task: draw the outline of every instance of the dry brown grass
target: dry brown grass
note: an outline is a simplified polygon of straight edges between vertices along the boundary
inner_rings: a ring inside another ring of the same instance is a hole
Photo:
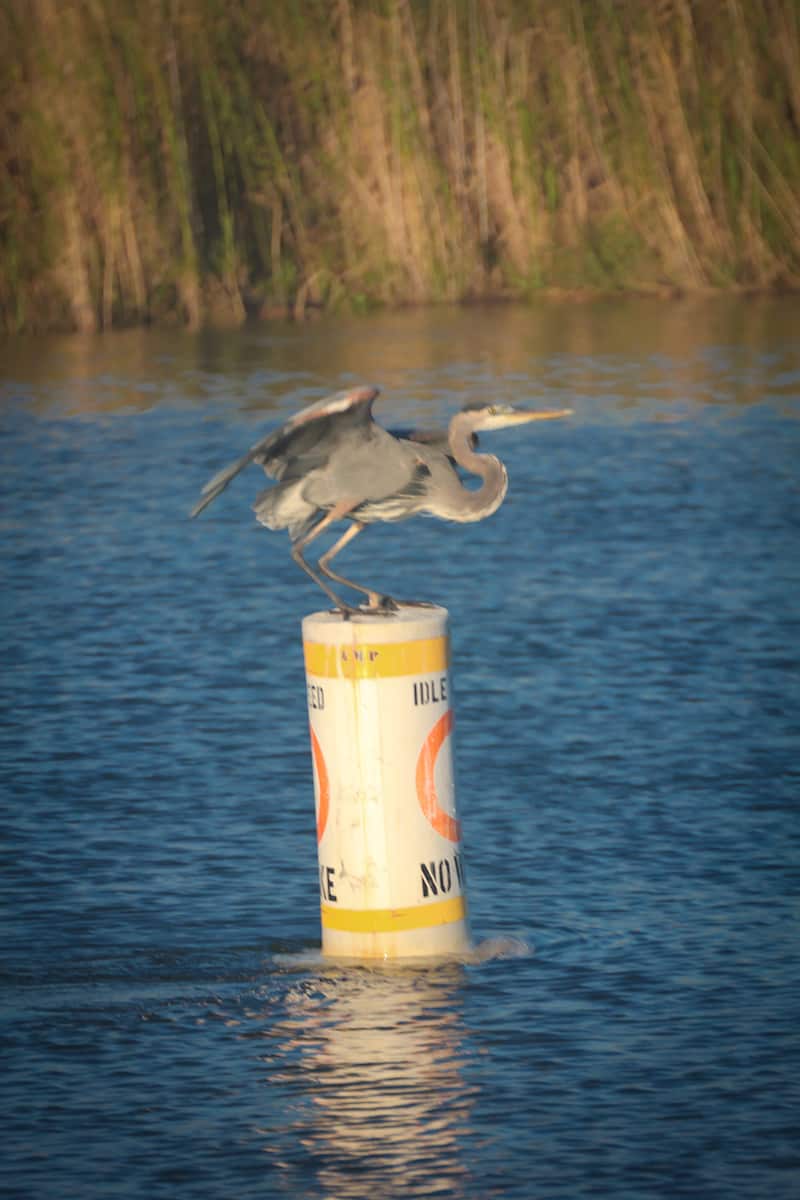
[[[455,300],[483,296],[525,296],[544,288],[673,288],[798,286],[800,275],[800,11],[797,0],[661,0],[655,5],[610,0],[199,0],[9,0],[0,17],[0,274],[0,320],[7,329],[60,326],[88,330],[148,321],[241,322],[248,311],[306,314],[310,307]]]

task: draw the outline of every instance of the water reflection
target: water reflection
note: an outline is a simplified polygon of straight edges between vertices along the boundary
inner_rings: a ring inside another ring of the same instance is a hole
[[[286,1116],[307,1157],[306,1162],[285,1159],[286,1129],[262,1129],[267,1154],[280,1171],[287,1193],[313,1170],[321,1194],[343,1198],[387,1195],[428,1196],[455,1191],[467,1175],[460,1146],[469,1135],[473,1090],[462,1074],[468,1054],[461,1011],[462,967],[437,965],[436,969],[335,969],[293,988],[285,998],[286,1018],[272,1025],[267,1035],[276,1049],[261,1056],[269,1088],[281,1087],[287,1094]]]
[[[135,330],[94,337],[17,338],[2,345],[5,380],[0,398],[35,395],[38,407],[76,413],[140,411],[168,404],[261,413],[302,402],[331,387],[370,380],[384,387],[388,411],[410,399],[422,412],[446,392],[450,405],[492,391],[500,400],[535,394],[576,401],[610,410],[679,403],[749,403],[759,401],[768,390],[797,395],[800,367],[795,331],[800,323],[800,299],[719,297],[667,302],[627,298],[517,306],[428,308],[356,318],[329,316],[306,326],[279,322],[191,334],[178,330]]]
[[[148,334],[27,343],[3,358],[2,396],[20,399],[3,414],[4,634],[0,741],[9,863],[3,939],[9,1038],[4,1145],[16,1196],[276,1197],[449,1196],[702,1196],[743,1192],[795,1200],[797,1091],[796,910],[799,424],[779,416],[798,403],[798,307],[741,302],[739,312],[640,304],[623,346],[620,309],[561,310],[548,347],[534,309],[417,313],[216,335]],[[247,517],[257,482],[244,482],[224,512],[201,526],[186,517],[203,482],[297,393],[346,381],[348,372],[380,380],[388,403],[450,404],[487,385],[524,397],[574,388],[576,419],[517,445],[496,439],[511,468],[511,496],[496,520],[461,529],[419,521],[381,531],[362,551],[378,557],[384,586],[445,602],[453,614],[459,709],[461,801],[468,832],[475,932],[516,930],[540,943],[538,962],[421,971],[345,971],[318,960],[263,965],[263,945],[318,946],[313,820],[296,614],[317,601],[284,552]],[[154,409],[139,418],[59,419],[94,403],[103,414],[127,399]],[[774,317],[759,346],[752,339],[767,307]]]

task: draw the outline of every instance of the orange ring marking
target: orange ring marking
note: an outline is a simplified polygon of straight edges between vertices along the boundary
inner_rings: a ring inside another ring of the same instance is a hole
[[[309,726],[313,760],[317,773],[319,789],[319,806],[317,818],[317,839],[319,844],[324,834],[329,814],[330,791],[328,774],[322,750],[313,728]]]
[[[416,787],[418,799],[424,815],[435,831],[447,839],[455,843],[459,842],[461,837],[461,824],[440,806],[435,786],[434,774],[437,757],[446,738],[452,731],[454,720],[453,709],[448,709],[437,721],[426,738],[419,756],[416,768]]]

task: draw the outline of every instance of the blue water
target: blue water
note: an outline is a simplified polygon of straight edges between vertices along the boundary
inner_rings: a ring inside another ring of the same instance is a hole
[[[13,1198],[220,1197],[796,1197],[800,1192],[800,819],[800,304],[740,301],[726,307],[625,304],[544,314],[505,309],[415,314],[208,335],[152,333],[6,344],[0,381],[2,925],[3,1194]],[[475,962],[421,967],[345,967],[320,960],[314,810],[298,618],[326,602],[288,559],[286,538],[256,526],[249,507],[264,478],[253,468],[195,523],[186,516],[207,477],[307,400],[358,381],[385,385],[384,419],[431,423],[478,396],[575,409],[573,419],[490,439],[509,467],[510,496],[494,519],[461,529],[430,520],[367,531],[342,557],[351,575],[448,606],[452,618],[460,814],[464,827]]]

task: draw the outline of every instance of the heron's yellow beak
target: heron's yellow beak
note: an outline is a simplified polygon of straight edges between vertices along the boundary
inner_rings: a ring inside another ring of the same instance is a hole
[[[510,414],[510,423],[515,424],[528,422],[538,420],[556,419],[572,415],[573,410],[569,409],[564,409],[560,410],[526,411],[523,410]]]
[[[514,410],[493,414],[481,422],[481,429],[486,430],[500,429],[534,421],[556,419],[566,417],[572,414],[573,410],[568,409],[560,410],[546,410],[540,411]]]

